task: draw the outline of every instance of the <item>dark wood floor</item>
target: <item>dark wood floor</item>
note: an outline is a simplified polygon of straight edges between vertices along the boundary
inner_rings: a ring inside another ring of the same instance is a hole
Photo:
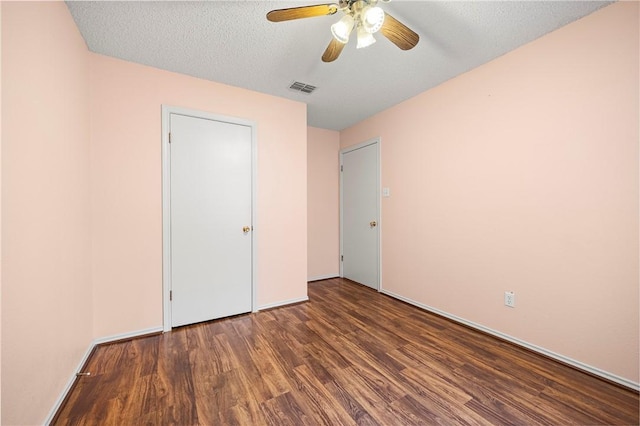
[[[165,334],[97,347],[88,364],[89,377],[81,377],[57,416],[53,424],[105,424],[122,425],[161,424],[194,425],[350,425],[477,424],[554,425],[639,424],[639,399],[637,394],[431,314],[345,280],[336,279],[308,284],[310,302],[181,328]]]

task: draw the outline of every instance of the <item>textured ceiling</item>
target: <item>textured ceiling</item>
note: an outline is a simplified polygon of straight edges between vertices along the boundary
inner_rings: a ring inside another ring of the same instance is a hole
[[[469,70],[590,13],[611,2],[585,1],[395,1],[378,5],[419,34],[421,40],[414,49],[403,52],[380,34],[376,34],[377,43],[365,49],[356,49],[354,35],[336,62],[324,63],[320,58],[331,38],[329,26],[338,20],[341,14],[276,23],[268,22],[265,16],[269,10],[320,3],[311,1],[208,1],[204,2],[142,1],[72,1],[66,3],[91,51],[150,66],[304,102],[308,105],[308,124],[315,127],[340,130]],[[294,80],[319,87],[311,95],[293,91],[289,87]]]

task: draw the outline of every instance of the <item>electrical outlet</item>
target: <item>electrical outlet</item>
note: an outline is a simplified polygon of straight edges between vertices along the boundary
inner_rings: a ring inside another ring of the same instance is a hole
[[[511,291],[506,291],[504,294],[504,305],[510,307],[515,307],[515,293]]]

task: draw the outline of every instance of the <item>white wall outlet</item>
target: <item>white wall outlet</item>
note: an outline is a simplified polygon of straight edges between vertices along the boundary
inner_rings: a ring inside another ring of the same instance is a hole
[[[510,307],[515,307],[515,293],[511,291],[506,291],[504,294],[504,305]]]

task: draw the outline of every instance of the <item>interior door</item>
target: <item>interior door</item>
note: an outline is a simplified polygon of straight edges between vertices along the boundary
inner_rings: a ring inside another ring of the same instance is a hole
[[[342,276],[375,289],[379,289],[379,163],[378,146],[378,140],[341,151],[341,216]]]
[[[247,312],[252,310],[252,132],[250,126],[172,113],[170,117],[170,231],[171,279],[171,326],[179,326]]]

